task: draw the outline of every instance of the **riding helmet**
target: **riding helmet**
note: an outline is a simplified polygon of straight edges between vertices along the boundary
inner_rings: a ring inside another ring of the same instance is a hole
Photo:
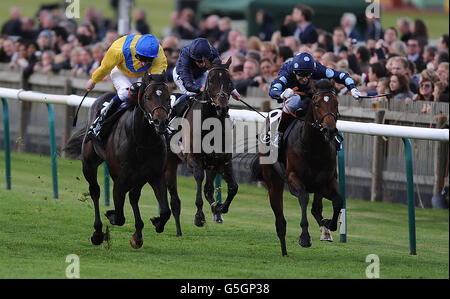
[[[204,59],[210,59],[212,55],[212,53],[211,46],[207,39],[203,38],[196,38],[192,43],[190,47],[190,51],[189,54],[192,59],[196,61],[201,61]]]
[[[157,39],[157,38],[150,34],[145,34],[140,37],[137,42],[135,47],[136,51],[136,56],[139,57],[139,56],[145,58],[156,58],[158,55],[159,47],[159,43]]]
[[[313,58],[311,54],[304,52],[295,55],[292,62],[293,64],[293,69],[294,73],[303,74],[309,74],[309,76],[313,73],[316,67],[316,63]]]

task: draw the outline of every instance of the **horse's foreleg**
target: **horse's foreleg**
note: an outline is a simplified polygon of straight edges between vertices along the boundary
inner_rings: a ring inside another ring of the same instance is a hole
[[[121,226],[125,223],[125,218],[123,208],[124,207],[125,195],[127,191],[123,190],[125,189],[120,183],[116,182],[114,182],[113,190],[114,210],[110,210],[105,213],[105,215],[109,220],[112,225],[116,225]]]
[[[181,204],[177,191],[177,162],[170,159],[168,159],[165,174],[167,185],[169,191],[170,197],[170,205],[175,221],[177,233],[177,237],[182,235],[180,222]],[[168,153],[168,155],[170,154],[172,153]]]
[[[331,233],[328,228],[325,227],[323,221],[324,220],[322,214],[323,209],[322,198],[323,198],[320,194],[316,193],[314,195],[314,199],[312,205],[311,212],[318,224],[321,232],[321,235],[320,240],[322,241],[326,241],[333,242],[333,239]]]
[[[343,205],[343,201],[337,190],[333,190],[332,195],[328,198],[330,198],[332,202],[333,212],[333,216],[331,220],[327,219],[324,219],[323,222],[326,228],[327,228],[332,231],[336,231],[337,229],[337,225],[339,216]]]
[[[133,248],[137,249],[141,247],[142,247],[143,243],[142,230],[144,226],[144,222],[142,221],[138,204],[141,193],[142,186],[140,186],[133,188],[129,193],[129,197],[130,203],[132,207],[135,219],[135,227],[136,231],[135,232],[130,239],[130,243]]]
[[[294,171],[290,171],[287,177],[288,178],[289,188],[292,194],[298,197],[299,202],[301,209],[301,218],[300,225],[302,229],[302,232],[299,238],[298,242],[300,246],[305,247],[310,247],[312,244],[310,235],[308,231],[307,208],[309,200],[309,193],[305,192],[303,187],[296,175]]]
[[[97,171],[98,167],[102,161],[95,154],[91,146],[90,149],[84,147],[84,153],[89,152],[93,154],[89,155],[83,155],[83,173],[86,179],[89,184],[89,189],[90,195],[94,205],[95,214],[94,227],[95,230],[91,237],[92,244],[96,245],[100,245],[104,239],[104,235],[102,231],[102,224],[99,207],[100,187],[97,181]]]
[[[238,185],[234,176],[233,169],[231,161],[226,165],[224,167],[223,173],[223,178],[227,184],[227,198],[222,207],[221,208],[220,212],[224,214],[228,212],[229,207],[231,203],[238,191]]]
[[[162,175],[157,177],[160,178],[149,182],[153,189],[159,205],[159,217],[153,217],[150,219],[152,223],[155,227],[155,231],[158,233],[162,233],[164,231],[164,227],[170,217],[171,212],[168,201],[167,194],[167,187],[165,177],[166,176]]]
[[[216,175],[216,171],[210,170],[206,170],[206,175],[204,189],[204,194],[206,199],[210,205],[213,216],[213,221],[220,223],[222,223],[223,219],[220,212],[217,211],[217,204],[215,200],[214,199],[214,180]]]
[[[195,202],[197,209],[196,216],[195,214],[194,224],[199,227],[203,226],[206,221],[205,216],[202,209],[203,208],[202,189],[202,183],[204,179],[204,171],[200,166],[196,165],[193,168],[194,175],[197,185],[196,201]]]

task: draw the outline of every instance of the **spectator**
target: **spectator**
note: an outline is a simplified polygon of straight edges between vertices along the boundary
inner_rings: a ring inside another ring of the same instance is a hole
[[[19,49],[17,53],[14,53],[18,55],[13,55],[13,58],[11,59],[10,66],[11,67],[17,66],[21,68],[26,68],[29,64],[27,57],[27,47],[25,44],[21,43],[19,46]]]
[[[301,45],[300,40],[296,37],[292,36],[288,36],[284,38],[284,45],[288,46],[291,49],[293,53],[293,55],[295,55],[299,53],[300,43]]]
[[[224,17],[219,20],[219,26],[220,36],[218,40],[215,45],[217,49],[221,54],[227,51],[230,47],[230,45],[228,41],[228,36],[232,28],[231,27],[231,19],[228,17]]]
[[[412,38],[416,39],[418,42],[421,49],[423,49],[428,43],[428,31],[427,27],[424,22],[420,19],[415,19],[414,21],[411,29],[412,33]]]
[[[71,52],[73,48],[72,44],[68,43],[65,43],[61,48],[61,53],[56,55],[54,59],[53,70],[54,73],[58,73],[62,69],[66,70],[70,70],[71,68],[71,61],[70,63],[71,56]]]
[[[259,27],[259,31],[258,36],[259,37],[261,41],[270,41],[273,33],[274,32],[273,25],[273,21],[271,15],[267,12],[263,10],[259,10],[256,15],[256,23],[257,23]]]
[[[366,17],[368,28],[366,32],[365,40],[372,39],[376,41],[383,38],[383,32],[381,24],[379,20],[374,16],[369,16],[371,17]]]
[[[423,101],[434,101],[433,91],[434,89],[434,84],[439,81],[439,77],[434,71],[428,70],[424,70],[421,74],[421,78],[419,84],[420,87],[418,93],[414,96],[413,100],[416,101],[418,100]],[[424,112],[426,111],[421,111]]]
[[[416,38],[412,38],[408,40],[407,45],[407,50],[408,54],[407,59],[413,62],[414,62],[419,72],[420,72],[425,69],[425,65],[423,59],[421,55],[421,48],[419,42]]]
[[[397,55],[397,56],[401,56],[406,57],[408,54],[408,52],[406,44],[402,41],[396,41],[392,43],[389,54],[390,57]]]
[[[327,52],[332,51],[333,51],[333,35],[323,30],[319,29],[318,32],[318,36],[317,47],[321,48],[327,51]]]
[[[398,30],[402,37],[399,39],[405,43],[412,37],[410,20],[407,18],[401,18],[397,20],[397,26]]]
[[[115,40],[117,40],[119,36],[117,32],[118,31],[112,30],[108,30],[105,36],[104,42],[107,49],[109,49],[109,48]]]
[[[247,50],[247,38],[243,35],[238,35],[235,42],[235,48],[237,52],[238,53],[244,55],[246,54]]]
[[[447,62],[444,62],[440,63],[437,70],[437,74],[444,88],[443,92],[442,90],[439,97],[439,101],[445,102],[449,102],[449,63]]]
[[[389,59],[387,64],[386,65],[389,72],[396,75],[398,74],[403,75],[407,75],[408,69],[409,68],[408,61],[407,59],[403,57],[398,56],[390,59]],[[418,85],[409,77],[409,85],[410,89],[413,93],[417,93],[418,89]]]
[[[439,81],[435,83],[433,93],[433,97],[435,102],[441,101],[442,102],[448,102],[449,98],[448,100],[449,93],[448,95],[448,84],[444,83],[446,82]],[[444,97],[443,95],[446,91],[446,95]]]
[[[242,63],[246,62],[245,61],[245,59],[251,58],[259,62],[260,62],[261,58],[260,52],[258,51],[253,50],[249,50],[244,57],[245,57],[244,61]],[[242,54],[238,54],[234,56],[240,55]]]
[[[409,89],[409,80],[407,76],[398,74],[396,75],[391,75],[389,81],[389,90],[391,94],[389,97],[394,100],[404,100],[406,104],[407,103],[412,99],[414,95]]]
[[[17,6],[13,6],[10,8],[9,15],[10,19],[4,23],[2,27],[1,34],[7,35],[10,36],[20,36],[21,34],[21,26],[22,26],[20,18],[21,13],[20,12],[20,8]]]
[[[237,53],[238,53],[236,46],[236,38],[242,34],[237,30],[231,30],[228,35],[228,43],[229,47],[227,51],[223,53],[222,54],[222,58],[226,60],[229,59],[227,58],[234,55]]]
[[[449,53],[446,51],[442,50],[438,52],[433,61],[435,71],[436,70],[437,70],[440,63],[445,62],[449,62]]]
[[[355,39],[360,42],[362,39],[360,35],[360,34],[356,28],[357,19],[354,13],[347,12],[343,14],[341,18],[340,23],[341,28],[343,28],[345,33],[348,38]]]
[[[181,39],[194,39],[198,36],[199,32],[199,28],[195,21],[195,12],[189,7],[185,7],[179,12],[180,13],[171,20],[174,22],[172,30],[179,35]]]
[[[274,71],[273,73],[274,64],[272,60],[268,58],[265,58],[261,60],[260,64],[261,74],[256,76],[253,80],[258,83],[259,88],[261,88],[264,92],[268,92],[270,87],[271,82],[274,80]]]
[[[75,73],[76,76],[89,75],[93,64],[94,63],[91,49],[88,47],[84,47],[81,49],[80,58],[81,66],[79,67]]]
[[[449,52],[449,34],[444,34],[440,37],[439,44],[439,50],[443,50]]]
[[[146,13],[144,9],[136,9],[134,15],[135,23],[135,27],[136,31],[140,33],[142,35],[151,33],[150,25],[147,23],[146,18]]]
[[[260,52],[261,50],[262,42],[259,37],[254,36],[250,36],[248,40],[248,51],[254,50],[255,51]]]
[[[169,82],[173,82],[173,70],[175,66],[179,56],[180,48],[180,40],[177,36],[171,35],[170,35],[163,39],[161,43],[167,60],[167,70],[166,72],[167,78]]]
[[[278,54],[278,58],[280,60],[276,62],[278,63],[283,62],[283,63],[294,56],[294,54],[291,48],[287,46],[281,46],[279,47],[278,48],[279,52]]]
[[[266,57],[270,59],[275,63],[277,59],[278,55],[278,46],[272,42],[264,42],[262,43],[261,52],[261,59]]]
[[[199,36],[205,38],[209,40],[211,44],[215,44],[220,38],[221,32],[219,26],[219,21],[220,19],[218,15],[212,14],[205,19],[203,23],[203,28],[199,31]]]
[[[21,19],[21,37],[27,42],[36,40],[36,39],[38,35],[38,31],[34,29],[34,19],[29,17],[25,17]]]
[[[345,44],[345,43],[347,39],[347,35],[345,31],[342,27],[336,27],[333,32],[333,51],[335,55],[339,55],[339,53],[342,49],[344,46],[346,49]]]
[[[434,58],[438,50],[435,46],[431,46],[429,45],[425,47],[422,56],[423,63],[427,69],[428,67],[429,69],[429,64],[431,64],[430,67],[432,69],[434,69],[434,63],[433,65]]]
[[[322,58],[323,56],[327,51],[325,49],[318,47],[313,51],[313,53],[312,54],[314,59],[319,62],[323,64],[322,62]]]
[[[396,42],[398,41],[398,33],[395,27],[388,27],[385,32],[384,35],[384,43],[383,44],[386,49],[389,54],[392,50],[392,45]]]
[[[99,42],[92,46],[92,63],[91,67],[89,71],[89,75],[92,75],[95,71],[98,67],[99,68],[106,52],[106,51],[105,47],[103,43]],[[109,78],[107,77],[106,77],[104,78]]]
[[[247,92],[247,87],[250,86],[259,86],[258,82],[254,81],[254,78],[259,75],[260,71],[259,67],[259,63],[256,60],[252,59],[246,59],[246,60],[243,66],[243,74],[242,79],[234,81],[234,85],[236,89],[240,94],[244,94],[244,96]]]
[[[318,34],[316,29],[312,23],[311,24],[314,12],[310,7],[302,4],[298,4],[293,10],[291,15],[286,16],[284,23],[281,28],[281,36],[287,36],[292,35],[296,37],[300,40],[302,44],[312,44],[316,42],[318,38]]]
[[[67,42],[68,34],[67,32],[63,27],[59,26],[55,26],[52,30],[52,47],[53,51],[57,54],[61,53],[61,47]]]
[[[0,45],[0,62],[4,62],[7,63],[11,62],[11,60],[15,52],[14,42],[9,38],[7,38],[3,40],[3,41]]]
[[[42,72],[45,74],[51,74],[52,72],[52,67],[54,63],[54,59],[55,53],[51,50],[45,50],[42,54],[40,58],[40,61],[34,65],[33,71],[36,72]]]
[[[376,89],[377,95],[385,94],[390,92],[389,87],[389,81],[390,81],[388,77],[384,77],[379,80],[378,80]],[[388,100],[387,97],[378,97],[377,100],[380,101],[386,101]]]
[[[376,94],[376,89],[378,85],[378,81],[382,78],[384,78],[387,74],[385,66],[381,63],[377,62],[370,65],[368,75],[368,81],[367,85],[368,95],[371,95]],[[370,91],[374,91],[372,93],[368,92]]]
[[[82,47],[75,47],[71,52],[71,64],[72,68],[71,70],[72,74],[76,74],[81,67],[82,69],[81,55],[82,51]]]

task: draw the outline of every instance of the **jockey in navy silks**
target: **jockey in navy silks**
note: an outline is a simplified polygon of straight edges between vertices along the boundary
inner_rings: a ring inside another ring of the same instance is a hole
[[[174,107],[185,100],[189,96],[193,96],[198,94],[203,91],[208,73],[206,66],[205,59],[211,62],[216,61],[221,61],[219,53],[205,38],[197,38],[190,44],[182,48],[173,73],[174,80],[179,90],[184,94],[176,100],[171,106]],[[240,96],[236,89],[232,88],[232,95],[235,100],[240,100]]]
[[[355,82],[348,73],[336,71],[321,64],[315,61],[311,54],[303,52],[298,54],[290,61],[284,63],[280,69],[277,78],[271,84],[269,92],[269,96],[280,103],[284,101],[281,118],[278,127],[278,134],[276,139],[273,143],[273,146],[280,147],[282,138],[285,131],[294,117],[289,114],[288,110],[292,111],[301,116],[306,114],[307,108],[312,96],[310,84],[311,80],[332,79],[340,84],[344,84],[356,100],[362,95],[356,87]],[[340,140],[336,138],[337,148],[339,151],[341,146]],[[296,94],[293,89],[296,88],[302,95]]]

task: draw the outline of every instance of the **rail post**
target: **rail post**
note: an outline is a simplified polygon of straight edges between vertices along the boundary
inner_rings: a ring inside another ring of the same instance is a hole
[[[11,189],[11,169],[10,148],[10,139],[9,118],[9,114],[8,103],[6,98],[2,98],[3,111],[4,131],[4,140],[5,162],[5,169],[6,185],[6,189],[9,190]]]
[[[221,191],[221,186],[222,176],[219,174],[217,174],[215,178],[215,190],[217,191],[215,201],[220,203],[222,202]]]
[[[343,201],[343,205],[341,211],[340,220],[341,218],[340,225],[340,242],[345,243],[347,242],[347,228],[346,205],[346,197],[345,174],[345,159],[344,142],[342,142],[342,147],[340,151],[338,151],[338,160],[339,182],[339,193]],[[337,133],[343,138],[343,134],[340,132]]]
[[[105,192],[104,198],[104,202],[105,206],[109,206],[110,204],[110,177],[108,168],[106,162],[103,163],[104,167],[104,194]]]
[[[415,217],[415,205],[414,192],[413,173],[412,152],[411,147],[411,143],[410,139],[406,138],[402,138],[404,143],[405,153],[406,170],[407,182],[407,190],[408,212],[409,233],[410,253],[412,255],[416,255],[416,240]]]
[[[50,145],[50,152],[52,167],[52,171],[53,193],[53,198],[57,199],[58,197],[58,187],[57,166],[57,160],[56,162],[57,155],[56,151],[55,130],[55,125],[54,114],[53,105],[51,104],[47,104],[48,112],[49,131]]]

